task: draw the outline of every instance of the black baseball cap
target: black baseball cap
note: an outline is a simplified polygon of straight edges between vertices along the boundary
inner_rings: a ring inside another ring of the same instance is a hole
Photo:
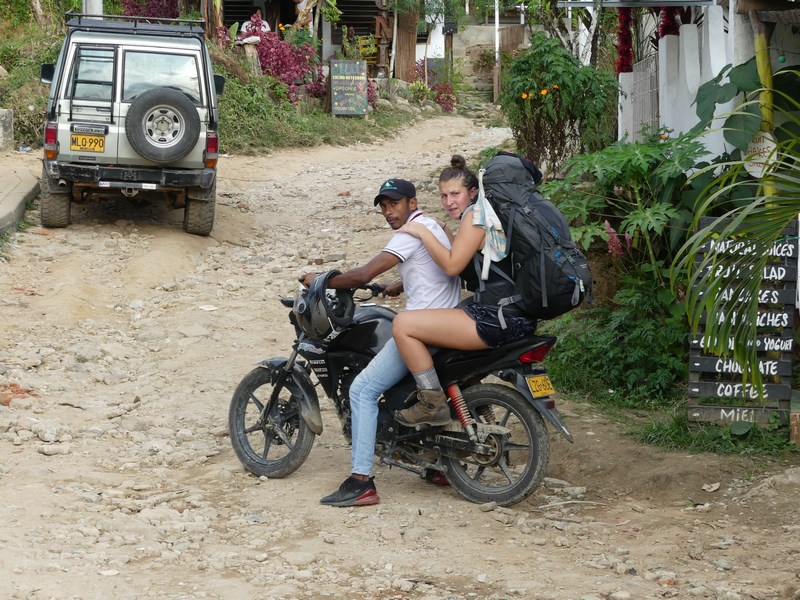
[[[382,184],[378,194],[374,200],[374,205],[378,205],[381,199],[385,197],[394,200],[403,198],[412,199],[416,197],[416,188],[412,183],[406,180],[396,178],[387,180]]]

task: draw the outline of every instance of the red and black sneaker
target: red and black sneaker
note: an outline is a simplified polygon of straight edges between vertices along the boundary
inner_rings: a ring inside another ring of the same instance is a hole
[[[378,504],[380,501],[374,482],[374,477],[370,477],[368,481],[364,481],[350,476],[340,486],[337,491],[321,499],[320,503],[324,505],[340,507],[363,506]]]

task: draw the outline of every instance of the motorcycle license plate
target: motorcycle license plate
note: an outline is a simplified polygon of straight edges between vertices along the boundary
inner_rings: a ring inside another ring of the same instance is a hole
[[[548,376],[546,375],[535,375],[526,377],[527,384],[534,398],[545,397],[556,393]]]
[[[91,152],[95,152],[100,153],[104,152],[105,136],[99,135],[71,134],[70,137],[70,149],[74,151]]]

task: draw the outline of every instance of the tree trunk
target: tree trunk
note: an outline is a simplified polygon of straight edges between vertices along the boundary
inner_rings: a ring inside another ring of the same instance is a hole
[[[42,27],[46,24],[46,20],[41,6],[40,0],[31,0],[31,7],[32,13],[36,23],[40,27]]]

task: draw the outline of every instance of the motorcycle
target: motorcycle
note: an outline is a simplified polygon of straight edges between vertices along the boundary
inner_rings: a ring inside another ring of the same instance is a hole
[[[537,335],[492,350],[466,351],[442,349],[434,354],[434,366],[447,393],[453,418],[448,425],[407,428],[396,423],[393,413],[415,402],[416,385],[410,374],[380,398],[375,454],[380,463],[410,471],[424,478],[437,480],[443,475],[453,489],[470,502],[509,506],[524,500],[537,489],[545,475],[549,458],[549,443],[545,420],[572,443],[572,437],[555,406],[553,386],[541,361],[557,341],[554,336]],[[328,341],[311,336],[298,323],[298,306],[303,307],[308,291],[301,287],[296,296],[281,298],[297,334],[290,356],[264,359],[240,381],[232,397],[228,417],[230,440],[237,456],[247,470],[260,477],[283,478],[297,470],[308,457],[316,436],[323,432],[319,400],[313,378],[334,406],[346,439],[351,442],[351,416],[348,392],[353,380],[391,337],[394,311],[370,301],[383,290],[380,285],[368,285],[345,292],[355,307],[340,332]],[[483,381],[492,375],[504,383]]]

